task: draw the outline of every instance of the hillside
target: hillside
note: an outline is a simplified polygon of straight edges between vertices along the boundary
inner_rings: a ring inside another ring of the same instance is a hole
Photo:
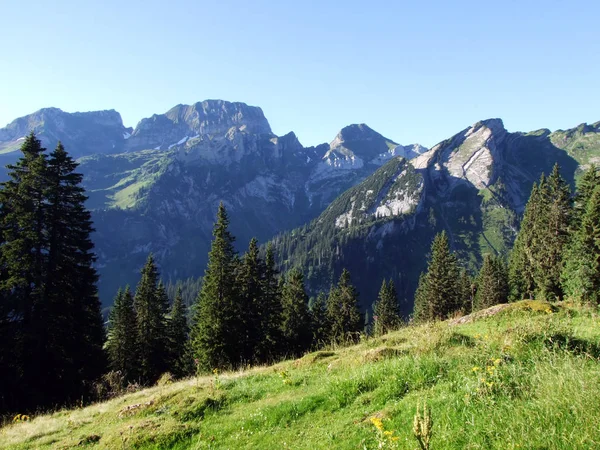
[[[378,448],[378,435],[385,441],[385,448],[418,449],[413,433],[413,419],[418,403],[426,402],[433,418],[431,449],[507,449],[526,448],[551,449],[596,448],[600,445],[600,365],[600,333],[597,310],[568,305],[529,301],[493,307],[469,317],[433,324],[407,327],[379,338],[371,338],[355,346],[311,353],[297,360],[237,372],[204,376],[148,389],[81,409],[65,410],[5,426],[0,433],[1,449],[66,449],[70,448],[125,449],[257,448],[328,449]],[[377,426],[392,434],[390,440]]]
[[[379,170],[337,197],[319,217],[299,228],[276,236],[273,240],[278,258],[284,269],[297,266],[304,268],[311,291],[327,290],[345,267],[349,269],[360,293],[363,308],[369,308],[377,295],[378,283],[372,283],[373,279],[392,278],[405,302],[401,305],[404,313],[409,315],[419,275],[425,269],[427,253],[434,234],[445,230],[463,266],[473,274],[480,267],[483,255],[489,253],[506,256],[511,249],[519,227],[520,218],[534,182],[544,173],[549,174],[553,165],[559,163],[562,174],[573,187],[583,169],[600,160],[600,124],[584,125],[565,131],[540,130],[528,133],[508,132],[499,118],[479,121],[429,150],[408,160],[405,172],[414,182],[406,184],[396,200],[391,200],[387,191],[399,175],[394,171]],[[385,167],[395,164],[392,159]]]

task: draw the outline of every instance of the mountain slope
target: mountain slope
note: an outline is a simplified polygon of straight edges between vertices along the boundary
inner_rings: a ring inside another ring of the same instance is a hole
[[[236,372],[200,377],[147,389],[90,406],[33,417],[31,421],[9,424],[0,430],[0,447],[8,450],[70,448],[134,448],[138,449],[249,448],[339,449],[378,448],[378,436],[387,439],[382,430],[391,432],[399,449],[419,448],[413,434],[413,419],[418,405],[428,404],[433,420],[431,449],[483,448],[490,449],[542,448],[563,449],[599,447],[600,369],[596,360],[600,354],[600,333],[593,310],[533,301],[493,307],[475,316],[458,321],[407,327],[356,346],[312,353],[294,361]]]
[[[528,133],[509,133],[498,118],[477,123],[410,160],[409,164],[413,169],[422,193],[413,195],[409,208],[399,209],[388,208],[389,214],[376,216],[365,214],[362,199],[369,190],[371,198],[384,198],[393,172],[377,171],[365,180],[359,198],[354,187],[337,198],[320,217],[309,224],[273,239],[277,253],[284,269],[295,266],[304,267],[311,291],[326,290],[345,266],[350,270],[360,292],[363,308],[369,308],[376,298],[380,280],[384,277],[394,279],[403,302],[401,306],[405,315],[412,311],[412,301],[419,274],[425,269],[428,250],[434,234],[445,229],[464,266],[473,272],[479,266],[483,253],[492,252],[507,255],[518,230],[519,216],[523,210],[533,183],[544,173],[549,173],[554,163],[558,162],[566,179],[572,184],[585,165],[600,158],[600,131],[597,124],[554,133],[544,130]],[[358,203],[349,200],[358,197]]]

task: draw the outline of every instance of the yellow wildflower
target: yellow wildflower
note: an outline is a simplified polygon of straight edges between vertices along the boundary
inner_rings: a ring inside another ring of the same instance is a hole
[[[372,423],[378,430],[383,431],[383,425],[382,420],[376,417],[372,417],[370,420]]]
[[[481,370],[481,368],[477,366],[474,366],[472,369],[473,372],[477,372],[477,371]]]

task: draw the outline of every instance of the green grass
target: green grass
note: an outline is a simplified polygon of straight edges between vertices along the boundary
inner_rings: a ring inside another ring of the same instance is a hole
[[[379,338],[371,338],[356,346],[312,353],[300,359],[234,373],[190,379],[162,387],[156,387],[80,409],[66,410],[33,418],[30,422],[6,425],[0,432],[0,449],[124,448],[130,449],[335,449],[377,449],[376,431],[369,418],[382,417],[384,427],[398,437],[397,448],[418,449],[411,430],[417,403],[427,402],[434,419],[432,449],[551,449],[596,448],[600,447],[600,332],[597,309],[530,301],[485,311],[473,319],[407,327]],[[140,405],[127,412],[128,405]]]

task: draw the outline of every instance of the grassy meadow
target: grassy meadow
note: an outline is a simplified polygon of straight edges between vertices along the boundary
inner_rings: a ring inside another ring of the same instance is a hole
[[[468,317],[433,324],[409,326],[381,337],[366,339],[357,345],[314,352],[296,360],[229,373],[216,373],[164,384],[82,408],[61,410],[50,414],[8,421],[0,430],[0,448],[5,449],[328,449],[420,449],[414,434],[414,419],[418,406],[422,415],[425,404],[432,418],[430,449],[600,449],[600,326],[598,308],[530,301],[495,307]]]

